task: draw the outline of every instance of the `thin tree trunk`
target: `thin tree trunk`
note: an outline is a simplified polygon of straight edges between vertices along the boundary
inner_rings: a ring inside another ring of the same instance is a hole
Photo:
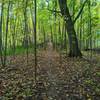
[[[25,27],[24,31],[26,43],[25,42],[26,48],[27,60],[27,65],[28,63],[28,57],[29,53],[28,48],[29,50],[28,43],[28,39],[29,41],[28,35],[28,31],[27,18],[27,8],[28,0],[26,0],[25,3],[25,8],[24,15]]]
[[[3,60],[2,47],[2,26],[3,22],[2,24],[3,19],[3,15],[4,3],[2,3],[1,9],[1,13],[0,26],[0,55],[2,66],[3,66],[4,61]]]
[[[10,5],[10,0],[9,2],[7,11],[7,15],[6,28],[6,34],[5,41],[5,45],[4,58],[4,68],[6,66],[7,54],[7,47],[8,35],[8,29],[9,21],[9,17]]]
[[[65,27],[64,38],[65,36],[64,41],[64,45],[66,52],[66,56],[67,54],[67,41],[66,30],[67,32],[66,28],[66,24],[65,22]]]
[[[89,27],[88,25],[89,30],[89,34],[90,38],[89,37],[90,49],[90,59],[92,56],[92,39],[91,26],[91,6],[90,8],[91,4],[91,1],[89,0],[88,3],[88,10],[89,16],[88,14],[89,18],[89,24],[88,22]]]
[[[44,50],[46,50],[46,35],[45,30],[43,25],[43,38],[44,46]]]
[[[83,14],[81,14],[80,21],[80,39],[79,37],[80,45],[80,51],[82,47],[82,26]],[[82,4],[81,0],[80,2],[80,6]]]
[[[37,14],[37,0],[35,0],[34,3],[35,8],[34,15],[35,13],[35,17],[34,20],[35,18],[34,23],[34,47],[35,59],[35,82],[37,79],[36,80],[37,77],[37,28],[36,30],[37,26],[36,28],[37,24],[37,16],[36,18]]]
[[[15,55],[16,43],[16,37],[15,39],[16,31],[16,18],[14,21],[14,30],[12,34],[13,48],[12,46],[13,50],[12,48],[13,52],[13,56],[15,60]]]

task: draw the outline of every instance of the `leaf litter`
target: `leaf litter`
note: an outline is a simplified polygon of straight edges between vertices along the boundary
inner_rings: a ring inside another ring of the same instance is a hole
[[[25,55],[17,55],[15,58],[11,57],[9,62],[7,65],[7,67],[0,67],[0,100],[100,100],[100,69],[99,62],[97,63],[87,62],[89,61],[82,59],[84,58],[72,58],[66,57],[63,54],[61,58],[60,55],[57,51],[53,50],[43,50],[39,52],[37,58],[38,58],[37,75],[37,82],[35,82],[34,77],[34,56],[33,54],[29,54],[28,61],[28,65],[27,62],[27,56]]]

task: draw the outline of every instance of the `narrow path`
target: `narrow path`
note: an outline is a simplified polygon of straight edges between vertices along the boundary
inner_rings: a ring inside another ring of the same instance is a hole
[[[63,88],[66,88],[67,83],[66,82],[64,79],[63,74],[64,74],[64,70],[63,72],[61,68],[60,70],[60,59],[59,54],[58,52],[53,50],[52,48],[52,44],[50,43],[48,43],[48,47],[46,51],[42,51],[42,54],[41,54],[43,58],[41,59],[43,60],[39,59],[40,64],[38,65],[40,65],[38,73],[39,80],[41,80],[44,84],[46,89],[46,93],[48,97],[48,100],[66,100],[67,98],[66,94],[67,95]]]

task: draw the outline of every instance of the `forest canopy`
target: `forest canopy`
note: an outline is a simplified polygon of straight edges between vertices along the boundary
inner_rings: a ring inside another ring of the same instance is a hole
[[[18,45],[20,45],[22,44],[22,40],[24,37],[24,31],[23,33],[24,25],[24,12],[26,9],[26,20],[28,28],[28,34],[31,38],[31,39],[33,42],[33,38],[32,37],[34,25],[33,26],[34,18],[34,0],[28,0],[26,6],[26,0],[0,0],[0,15],[1,15],[1,11],[3,13],[2,18],[3,18],[3,23],[2,21],[3,27],[2,32],[3,30],[3,34],[4,32],[3,37],[5,38],[6,24],[7,17],[8,11],[8,4],[9,6],[9,17],[8,28],[9,26],[8,33],[8,48],[10,44],[11,46],[12,44],[12,35],[14,32],[14,27],[15,25],[16,41]],[[60,38],[59,31],[58,33],[59,27],[59,23],[61,24],[60,27],[61,29],[63,26],[63,16],[61,15],[59,5],[57,0],[38,0],[37,3],[37,38],[38,42],[42,42],[43,40],[43,26],[46,33],[46,39],[51,33],[51,27],[52,29],[52,30],[55,39],[56,38],[56,35],[58,35],[58,39]],[[98,0],[91,0],[90,9],[91,7],[91,31],[93,38],[94,41],[96,37],[97,38],[98,38],[99,41],[100,33],[100,20],[99,22],[100,16],[100,11],[99,7],[100,5],[100,1]],[[88,3],[86,3],[80,17],[77,20],[74,26],[75,28],[76,34],[79,35],[80,33],[80,29],[81,25],[83,27],[84,25],[84,29],[81,30],[85,32],[82,32],[82,39],[88,40],[89,37],[90,39],[89,31],[88,33],[89,29],[88,26],[90,18],[88,7]],[[85,0],[76,0],[77,1],[72,0],[68,0],[67,3],[71,17],[74,21],[74,19],[77,15],[81,8]],[[55,33],[55,28],[52,26],[55,26],[56,24],[56,31]],[[2,3],[3,5],[3,12],[1,10],[2,10]],[[10,2],[10,6],[9,4]],[[81,18],[81,22],[80,20]],[[54,38],[54,42],[55,40]],[[89,0],[86,0],[87,1]],[[59,40],[58,41],[59,43]]]

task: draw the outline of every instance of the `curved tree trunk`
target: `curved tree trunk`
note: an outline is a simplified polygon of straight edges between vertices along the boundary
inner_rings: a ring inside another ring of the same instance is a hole
[[[71,16],[69,12],[69,9],[68,9],[66,0],[58,0],[59,2],[59,4],[62,16],[63,16],[66,23],[66,27],[68,35],[70,49],[69,52],[69,56],[72,57],[81,57],[82,55],[80,50],[78,46],[78,42],[76,34],[74,27],[74,23],[71,18]]]

